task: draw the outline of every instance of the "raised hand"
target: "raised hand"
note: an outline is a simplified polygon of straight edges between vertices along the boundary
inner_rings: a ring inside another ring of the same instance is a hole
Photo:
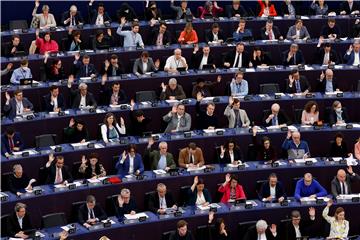
[[[122,17],[120,21],[120,24],[123,25],[126,23],[126,18],[124,17]]]
[[[120,118],[120,125],[123,126],[125,125],[124,119],[121,117]]]
[[[217,81],[219,83],[220,83],[222,79],[221,75],[218,75],[217,78],[216,82]]]
[[[221,144],[220,149],[222,156],[225,152],[225,149],[223,145],[222,146]]]
[[[315,217],[315,213],[316,211],[314,207],[310,207],[309,210],[309,216],[313,217],[314,215]]]
[[[198,44],[195,44],[194,47],[194,51],[195,53],[199,51],[199,47]]]
[[[48,160],[51,164],[55,159],[54,155],[52,154],[54,153],[50,153],[48,159]]]
[[[196,96],[197,101],[200,102],[203,98],[202,93],[200,92],[198,92]]]
[[[108,28],[107,31],[108,36],[112,36],[112,32],[110,28]]]
[[[157,69],[160,67],[160,61],[161,60],[157,59],[154,64]]]
[[[151,136],[148,140],[148,146],[152,146],[154,144],[154,140]]]
[[[257,127],[255,125],[252,129],[253,133],[253,136],[256,136],[257,132]]]
[[[80,59],[80,53],[75,53],[74,57],[76,62],[77,61]]]
[[[274,236],[277,232],[277,226],[275,224],[271,224],[270,229],[271,232]]]
[[[177,107],[178,106],[174,105],[173,104],[171,112],[173,113],[177,113]]]
[[[231,181],[231,176],[228,172],[225,177],[225,182],[228,183]]]
[[[229,101],[229,105],[232,105],[233,103],[233,97],[231,95],[228,100]]]
[[[11,70],[12,66],[13,68],[13,63],[8,63],[6,67],[6,68],[8,71]]]
[[[161,86],[162,90],[165,91],[166,91],[166,86],[162,81]]]
[[[324,81],[323,80],[325,77],[325,75],[323,71],[322,71],[320,75],[320,81]]]
[[[288,139],[291,138],[292,134],[290,129],[289,131],[288,129],[287,136]]]
[[[38,29],[37,28],[35,32],[36,38],[40,38],[39,37],[40,30]]]
[[[350,175],[352,175],[354,173],[351,165],[349,166],[348,166],[347,170]]]
[[[87,163],[87,159],[86,159],[85,155],[82,155],[82,160],[81,158],[82,164],[86,164]]]
[[[199,181],[198,176],[195,176],[194,179],[193,184],[196,185],[197,185]]]
[[[290,73],[289,77],[289,81],[291,85],[294,83],[294,79],[292,75]]]
[[[38,0],[36,0],[35,3],[35,7],[38,8],[40,4]]]
[[[213,211],[209,211],[209,213],[208,222],[211,223],[212,222],[214,218],[214,214],[215,214]]]
[[[122,207],[124,203],[124,201],[122,197],[121,196],[120,194],[118,197],[118,202],[120,207]]]
[[[156,23],[157,22],[153,17],[150,21],[150,27],[153,27]]]
[[[333,200],[331,198],[327,203],[327,207],[331,207],[333,203]]]
[[[122,154],[122,159],[125,159],[127,154],[126,153],[125,149]]]
[[[5,92],[5,96],[7,101],[9,101],[11,98],[8,92]]]

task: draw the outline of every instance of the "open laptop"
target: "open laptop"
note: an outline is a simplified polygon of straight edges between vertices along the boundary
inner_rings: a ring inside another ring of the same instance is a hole
[[[20,79],[20,85],[32,85],[33,83],[33,79],[31,78],[22,78],[24,79]]]
[[[211,64],[204,64],[203,66],[203,70],[209,70],[214,69],[214,66]]]
[[[177,70],[179,72],[186,72],[186,67],[178,67]]]
[[[15,57],[21,57],[26,56],[26,53],[23,51],[16,51],[14,54]]]

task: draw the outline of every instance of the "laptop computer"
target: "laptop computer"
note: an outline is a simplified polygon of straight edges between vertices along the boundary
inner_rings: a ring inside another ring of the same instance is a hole
[[[211,64],[204,64],[203,66],[203,70],[209,70],[214,69],[214,66]]]
[[[23,51],[16,51],[14,54],[15,57],[19,57],[26,56],[26,53]]]
[[[186,67],[178,67],[177,70],[179,72],[186,72]]]
[[[20,85],[32,85],[33,81],[33,79],[31,78],[22,78],[24,79],[20,79]]]

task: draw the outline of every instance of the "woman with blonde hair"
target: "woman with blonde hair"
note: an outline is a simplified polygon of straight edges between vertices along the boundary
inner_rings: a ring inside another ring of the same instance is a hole
[[[345,220],[345,211],[342,207],[338,207],[335,211],[335,215],[332,217],[328,215],[330,206],[334,203],[331,199],[327,202],[327,206],[324,209],[322,213],[323,218],[330,224],[330,231],[329,238],[333,239],[334,238],[339,239],[343,239],[347,238],[349,230],[349,221]]]
[[[33,17],[38,19],[39,23],[39,27],[42,29],[44,29],[52,27],[56,27],[57,25],[53,14],[49,13],[49,11],[50,9],[48,5],[43,5],[42,9],[42,13],[38,14],[36,13],[38,8],[40,4],[38,0],[36,0],[35,3],[35,7],[32,13],[32,15]]]
[[[198,37],[196,31],[194,30],[191,22],[187,22],[184,29],[181,33],[178,39],[178,42],[181,44],[194,44],[198,43]]]

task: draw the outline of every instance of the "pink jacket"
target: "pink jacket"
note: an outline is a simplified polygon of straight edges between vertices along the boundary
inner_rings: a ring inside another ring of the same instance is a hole
[[[228,184],[224,186],[222,184],[218,189],[218,191],[222,193],[223,193],[223,198],[222,196],[221,202],[226,203],[229,201],[230,197],[231,190],[230,185],[230,183],[228,183]],[[246,196],[241,185],[239,184],[237,184],[236,189],[236,199],[246,199]]]
[[[36,43],[36,45],[39,49],[40,54],[45,54],[45,52],[54,52],[58,51],[59,48],[57,42],[54,40],[50,40],[50,42],[44,42],[46,41],[42,38],[37,38]]]

